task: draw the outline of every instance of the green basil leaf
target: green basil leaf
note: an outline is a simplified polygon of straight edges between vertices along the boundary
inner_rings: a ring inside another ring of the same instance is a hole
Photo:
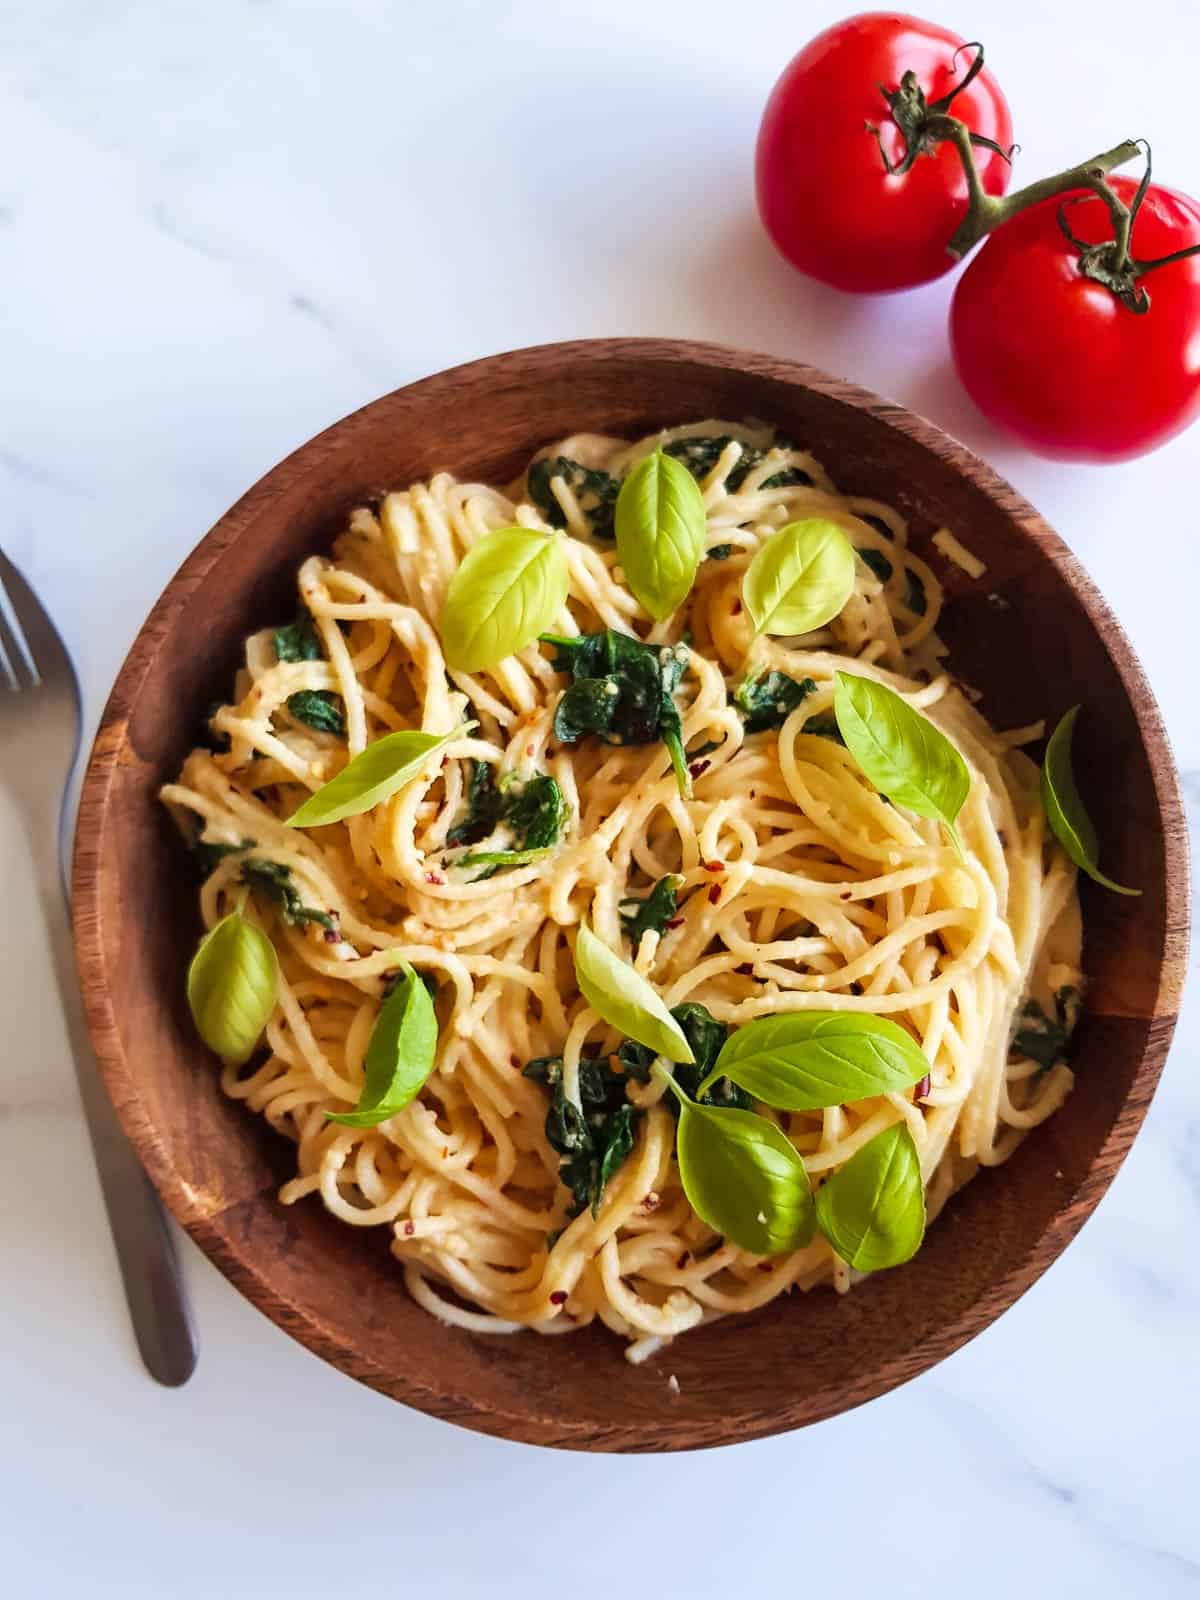
[[[783,1111],[820,1109],[906,1089],[926,1075],[930,1062],[904,1028],[882,1017],[845,1012],[798,1011],[755,1020],[733,1033],[726,1041],[709,1076],[701,1086],[701,1094],[722,1076],[730,1079],[758,1101]]]
[[[1096,830],[1077,790],[1072,767],[1071,754],[1074,726],[1080,708],[1076,706],[1065,714],[1053,732],[1047,745],[1041,776],[1041,791],[1044,808],[1051,829],[1071,861],[1094,881],[1116,893],[1129,896],[1141,895],[1140,889],[1120,885],[1102,873],[1097,863],[1099,844]]]
[[[390,798],[419,774],[432,754],[472,729],[476,724],[468,723],[448,734],[436,735],[417,730],[401,730],[374,741],[350,761],[342,771],[312,794],[286,822],[293,827],[325,826],[365,812]]]
[[[402,979],[382,1005],[372,1031],[365,1056],[365,1084],[354,1112],[328,1114],[329,1120],[353,1127],[372,1127],[398,1113],[416,1097],[434,1068],[439,1030],[432,1000],[424,983],[410,966],[401,964]]]
[[[815,1221],[812,1192],[803,1160],[775,1123],[753,1112],[698,1105],[681,1099],[676,1151],[684,1193],[696,1214],[717,1232],[755,1255],[777,1256],[806,1245],[813,1236]]]
[[[816,1216],[819,1227],[838,1255],[856,1270],[869,1272],[897,1266],[910,1259],[922,1244],[925,1226],[925,1199],[918,1152],[906,1123],[898,1123],[868,1141],[816,1193]]]
[[[576,940],[574,962],[578,985],[589,1006],[604,1020],[628,1037],[674,1062],[690,1064],[695,1060],[685,1034],[652,986],[629,964],[613,953],[585,924],[581,923]]]
[[[855,551],[839,526],[825,519],[813,518],[788,524],[766,540],[747,567],[742,584],[743,602],[757,635],[802,635],[821,627],[839,614],[853,591],[855,579]]]
[[[688,468],[669,455],[657,450],[642,460],[625,478],[617,498],[615,514],[616,547],[629,589],[654,620],[662,620],[678,607],[689,593],[705,550],[706,516],[702,493]]]
[[[440,630],[446,663],[452,670],[475,672],[489,668],[533,642],[553,622],[563,607],[568,592],[568,567],[561,539],[532,529],[514,526],[492,531],[479,540],[466,555],[450,580],[440,621]]]
[[[252,1054],[273,1011],[278,989],[278,960],[271,940],[236,910],[217,923],[201,940],[187,974],[187,999],[199,1036],[210,1049],[231,1063],[242,1065]]]
[[[902,697],[871,678],[838,671],[835,676],[834,710],[838,728],[848,750],[871,783],[888,799],[924,817],[940,820],[957,846],[961,849],[954,824],[970,790],[970,774],[962,757],[950,740],[928,719],[910,707]]]

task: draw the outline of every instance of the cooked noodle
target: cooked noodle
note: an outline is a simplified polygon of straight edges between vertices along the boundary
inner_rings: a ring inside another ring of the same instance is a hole
[[[906,522],[884,503],[839,495],[813,457],[744,426],[706,422],[635,443],[579,435],[547,451],[619,474],[658,442],[720,433],[768,451],[732,492],[725,484],[742,451],[733,441],[702,480],[710,547],[733,547],[702,564],[690,600],[667,622],[651,627],[566,481],[553,482],[566,521],[570,592],[555,633],[621,629],[654,643],[691,642],[680,691],[686,748],[716,743],[683,799],[662,745],[557,744],[551,727],[563,680],[538,644],[478,675],[446,674],[436,626],[444,591],[464,552],[491,527],[544,524],[521,481],[506,493],[441,474],[353,513],[331,556],[307,559],[298,580],[326,659],[278,662],[270,631],[250,637],[232,701],[211,718],[227,751],[194,750],[163,797],[188,832],[286,866],[304,903],[330,915],[335,926],[289,925],[256,893],[246,911],[272,933],[282,965],[279,1003],[251,1068],[225,1067],[222,1087],[297,1143],[297,1174],[280,1192],[289,1205],[315,1192],[347,1224],[387,1227],[413,1296],[438,1318],[478,1332],[567,1332],[598,1318],[627,1339],[635,1361],[695,1324],[762,1305],[794,1285],[848,1288],[854,1275],[820,1235],[793,1255],[763,1261],[717,1238],[687,1205],[673,1161],[675,1125],[656,1082],[627,1088],[642,1116],[634,1149],[607,1184],[600,1210],[572,1217],[544,1129],[547,1092],[520,1071],[530,1057],[562,1055],[564,1090],[577,1101],[580,1054],[614,1050],[619,1040],[579,999],[570,952],[582,916],[613,949],[625,952],[618,903],[673,872],[683,879],[677,925],[643,934],[635,961],[672,1006],[696,1000],[727,1024],[803,1007],[883,1014],[912,1030],[931,1063],[921,1104],[909,1092],[779,1118],[817,1181],[891,1123],[906,1120],[920,1153],[930,1217],[978,1167],[997,1164],[1066,1098],[1073,1076],[1061,1060],[1046,1070],[1009,1048],[1020,1005],[1079,985],[1080,926],[1073,869],[1047,835],[1033,764],[991,728],[942,666],[936,574],[908,548]],[[855,594],[821,633],[754,646],[753,671],[776,669],[818,685],[777,731],[748,735],[728,692],[744,675],[751,633],[739,601],[742,572],[763,538],[782,523],[819,513],[892,566],[886,582],[860,561]],[[830,714],[834,671],[849,658],[933,719],[967,760],[973,785],[960,819],[962,861],[938,829],[883,800],[839,743],[805,730]],[[438,981],[438,1066],[417,1101],[375,1129],[351,1129],[325,1119],[359,1100],[367,1041],[397,955]],[[464,810],[468,758],[494,764],[498,776],[554,775],[571,810],[563,842],[547,858],[476,881],[446,837]],[[390,801],[345,823],[301,833],[281,820],[371,740],[406,726],[447,733],[471,717],[480,725]],[[286,707],[297,691],[332,691],[344,702],[346,738],[310,729]],[[200,893],[207,926],[237,903],[242,855],[219,860]],[[762,486],[784,467],[799,467],[812,483]],[[925,590],[924,615],[911,608],[910,573]]]

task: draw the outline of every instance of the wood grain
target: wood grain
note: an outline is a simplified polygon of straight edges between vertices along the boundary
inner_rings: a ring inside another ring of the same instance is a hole
[[[224,516],[175,576],[140,632],[110,696],[86,775],[77,834],[74,888],[77,953],[96,1054],[124,1125],[170,1209],[229,1278],[282,1328],[353,1377],[427,1412],[490,1434],[575,1449],[651,1451],[718,1445],[800,1426],[857,1405],[920,1373],[987,1325],[1022,1293],[1067,1245],[1111,1181],[1147,1109],[1172,1034],[1185,963],[1188,906],[1185,832],[1175,770],[1155,704],[1126,638],[1076,559],[1031,507],[971,453],[899,407],[800,365],[718,347],[659,340],[598,340],[512,352],[443,373],[393,393],[338,423],[275,468]],[[1146,891],[1135,901],[1084,888],[1089,993],[1076,1049],[1077,1087],[1063,1111],[1028,1140],[1011,1162],[971,1183],[933,1229],[916,1261],[841,1298],[822,1290],[695,1332],[640,1369],[623,1361],[618,1341],[597,1327],[563,1339],[479,1337],[438,1325],[407,1299],[383,1232],[345,1228],[314,1200],[283,1209],[273,1195],[292,1164],[291,1147],[219,1092],[216,1069],[187,1021],[183,976],[198,930],[194,883],[155,795],[194,741],[203,708],[226,691],[247,633],[290,612],[299,561],[328,543],[353,505],[441,469],[491,482],[507,480],[540,444],[580,428],[625,435],[712,415],[770,421],[812,448],[842,489],[895,502],[914,519],[919,550],[941,523],[955,528],[990,567],[980,584],[951,568],[945,629],[957,671],[984,691],[984,709],[998,724],[1019,724],[1084,703],[1077,741],[1081,786],[1092,799],[1111,874]]]

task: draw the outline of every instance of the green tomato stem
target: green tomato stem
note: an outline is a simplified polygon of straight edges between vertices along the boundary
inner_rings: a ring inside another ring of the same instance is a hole
[[[960,260],[980,241],[1024,210],[1054,197],[1090,190],[1108,209],[1114,236],[1095,245],[1074,236],[1066,219],[1066,204],[1059,211],[1059,227],[1078,252],[1079,272],[1109,289],[1123,306],[1140,315],[1149,310],[1151,298],[1139,281],[1153,270],[1200,253],[1200,244],[1151,260],[1140,260],[1131,254],[1131,229],[1150,182],[1151,156],[1147,141],[1131,138],[1083,162],[1001,197],[986,193],[975,160],[975,149],[983,147],[1009,161],[1016,148],[1007,152],[987,137],[975,133],[949,111],[952,102],[983,68],[983,46],[973,43],[960,46],[954,57],[971,48],[976,53],[963,79],[937,101],[929,103],[913,71],[904,72],[896,91],[879,86],[891,117],[905,140],[905,154],[896,164],[889,161],[878,126],[867,123],[867,130],[875,137],[888,174],[902,175],[910,170],[921,155],[932,153],[941,143],[951,144],[959,157],[968,191],[968,213],[947,243],[948,253]],[[1106,180],[1107,174],[1145,151],[1146,169],[1133,200],[1127,205]]]

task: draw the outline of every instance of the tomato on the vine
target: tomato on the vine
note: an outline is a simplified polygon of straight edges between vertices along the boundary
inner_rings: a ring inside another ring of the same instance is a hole
[[[956,94],[971,65],[972,53],[957,34],[898,12],[879,12],[850,17],[817,36],[789,64],[770,96],[759,132],[756,161],[758,203],[763,222],[781,253],[800,270],[842,289],[858,292],[897,290],[935,279],[956,264],[945,246],[968,210],[968,192],[961,159],[948,141],[923,150],[908,164],[909,146],[880,88],[895,93],[910,70],[930,106],[953,94],[952,112],[972,133],[1007,151],[1013,141],[1008,104],[986,67]],[[982,143],[976,147],[976,163],[985,192],[998,196],[1006,190],[1009,168],[1002,154]],[[908,167],[889,174],[883,155],[893,167]]]
[[[1200,205],[1188,197],[1151,184],[1135,214],[1130,241],[1136,291],[1149,297],[1149,308],[1140,314],[1080,269],[1080,252],[1059,226],[1058,210],[1079,243],[1094,246],[1114,238],[1110,212],[1100,197],[1085,192],[1054,197],[1014,216],[987,238],[956,286],[949,325],[954,359],[964,386],[982,411],[1040,453],[1059,459],[1108,462],[1131,458],[1162,445],[1200,414],[1200,254],[1144,271],[1147,264],[1200,243]],[[1123,176],[1107,180],[1126,206],[1136,197],[1137,183]]]

